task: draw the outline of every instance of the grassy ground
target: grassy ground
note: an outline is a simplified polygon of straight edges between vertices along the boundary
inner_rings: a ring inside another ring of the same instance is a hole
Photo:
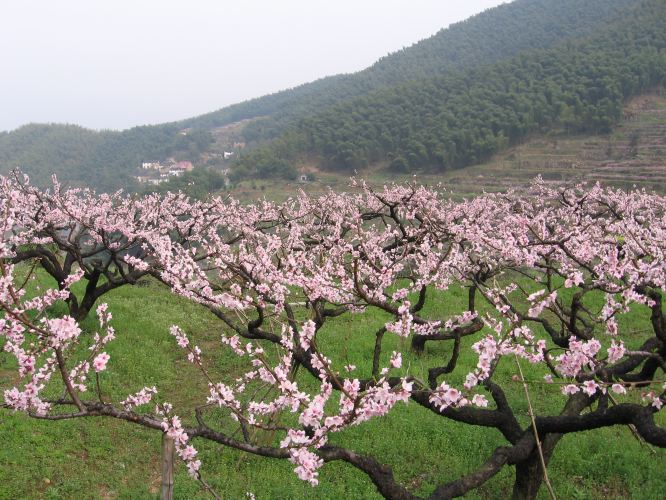
[[[159,495],[160,434],[109,418],[52,422],[37,421],[21,415],[0,410],[0,498],[155,498]],[[118,338],[107,347],[112,359],[101,380],[104,397],[116,401],[146,385],[157,385],[162,398],[175,404],[186,422],[192,422],[192,409],[206,391],[206,384],[187,362],[167,330],[172,323],[182,325],[199,345],[215,348],[222,328],[210,313],[175,296],[157,284],[148,282],[144,287],[124,287],[107,296]],[[377,419],[333,437],[333,443],[374,455],[394,468],[397,478],[417,493],[428,494],[436,484],[459,477],[479,466],[495,446],[506,444],[497,431],[448,422],[412,403],[400,406],[387,417]],[[557,448],[550,467],[550,476],[559,498],[663,498],[666,487],[666,452],[641,445],[624,426],[566,436]],[[203,475],[223,498],[242,499],[249,490],[260,498],[378,498],[375,488],[364,475],[341,463],[328,464],[321,470],[321,485],[315,489],[297,479],[289,462],[255,457],[209,443],[195,441],[203,462]],[[373,330],[386,319],[377,313],[344,317],[321,332],[318,340],[339,364],[350,362],[358,365],[361,375],[369,373],[368,353],[374,341]],[[450,346],[430,343],[423,357],[414,356],[398,338],[387,336],[386,352],[403,348],[405,371],[417,375],[436,360],[448,359]],[[557,387],[540,383],[542,373],[528,369],[532,395],[538,411],[556,413],[563,402]],[[503,498],[510,494],[514,470],[507,468],[468,498]],[[453,289],[431,302],[429,315],[464,308],[464,291]],[[238,374],[242,368],[237,359],[220,350],[205,359],[220,376]],[[177,498],[207,497],[197,483],[188,478],[182,465],[178,464],[175,490]],[[520,385],[509,383],[508,394],[522,423],[527,423],[527,407]],[[647,327],[645,312],[636,310],[623,319],[624,327],[636,332],[634,342],[640,342],[640,330]],[[0,387],[6,387],[13,381],[12,364],[6,354],[0,354]],[[497,377],[508,381],[515,372],[515,364],[508,359],[500,365]],[[475,362],[469,349],[463,349],[461,363],[470,365]],[[96,323],[89,318],[83,326],[93,331]],[[659,423],[666,425],[665,415],[659,416]]]

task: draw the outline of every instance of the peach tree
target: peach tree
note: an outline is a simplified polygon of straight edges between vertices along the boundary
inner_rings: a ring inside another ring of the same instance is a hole
[[[169,435],[192,476],[205,484],[195,443],[203,439],[252,454],[291,461],[298,477],[316,487],[321,466],[339,460],[363,472],[385,498],[417,498],[410,487],[397,480],[390,463],[337,443],[336,434],[392,412],[396,406],[410,403],[447,421],[495,429],[506,444],[487,450],[485,462],[461,477],[441,477],[429,498],[456,498],[482,485],[507,466],[515,468],[514,498],[534,498],[543,483],[555,495],[547,474],[549,461],[563,435],[628,424],[639,439],[658,447],[666,447],[666,430],[654,420],[665,401],[666,320],[661,306],[666,274],[666,198],[642,191],[627,192],[595,186],[552,187],[537,180],[528,191],[486,195],[455,202],[443,192],[418,185],[394,185],[375,190],[359,182],[348,192],[312,197],[303,193],[283,203],[242,204],[226,197],[194,202],[180,194],[140,197],[55,188],[41,192],[24,181],[1,179],[0,346],[15,359],[19,384],[4,391],[4,408],[48,420],[99,417],[120,419]],[[191,392],[201,402],[190,416],[160,397],[160,386],[127,387],[126,398],[113,402],[101,396],[102,373],[114,367],[105,345],[117,341],[111,312],[99,299],[115,287],[135,283],[141,276],[152,276],[178,295],[211,311],[221,324],[218,347],[201,347],[188,332],[188,324],[173,325],[168,333],[207,383],[207,393]],[[355,349],[354,337],[371,338],[355,356],[358,367],[330,343],[344,317],[352,324],[365,315],[375,319],[376,327],[354,327],[350,347]],[[241,375],[222,376],[210,367],[221,349],[233,354],[245,368]],[[56,280],[55,288],[26,293],[30,274],[40,267]],[[553,388],[549,413],[535,403],[533,387],[538,383]],[[629,312],[645,316],[650,328],[638,338],[624,319]],[[83,333],[78,321],[96,305],[99,332]],[[69,314],[53,316],[53,304],[66,301]],[[450,301],[449,290],[464,289],[464,303]],[[59,399],[42,396],[50,385],[63,390]],[[430,350],[434,352],[417,365],[404,360]],[[85,291],[81,300],[71,289],[81,280]],[[518,385],[523,393],[519,401],[511,390]],[[87,353],[76,348],[86,336]],[[526,401],[529,411],[526,419],[519,413]]]

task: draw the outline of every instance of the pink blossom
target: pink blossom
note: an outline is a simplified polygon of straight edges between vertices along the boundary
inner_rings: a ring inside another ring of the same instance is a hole
[[[652,391],[648,392],[650,393],[644,394],[643,395],[643,399],[649,401],[652,407],[653,407],[657,410],[659,410],[663,407],[664,403],[660,396],[656,394]]]
[[[402,365],[402,357],[400,352],[396,352],[394,351],[391,356],[390,363],[390,365],[394,368],[400,368]]]
[[[52,345],[55,347],[59,347],[64,343],[78,337],[81,333],[81,329],[72,316],[63,316],[62,318],[58,318],[46,320],[46,323],[49,329],[53,334]]]
[[[583,387],[582,391],[586,394],[590,396],[594,395],[599,387],[599,385],[593,380],[587,380],[582,383]]]
[[[145,387],[138,392],[130,396],[122,402],[123,406],[128,410],[134,407],[143,405],[149,403],[157,392],[157,388],[153,386],[154,387]]]
[[[451,406],[455,406],[459,404],[463,398],[460,391],[450,386],[443,381],[438,388],[431,393],[429,400],[437,407],[441,409],[444,409]]]
[[[307,351],[310,347],[316,333],[316,324],[311,320],[309,320],[304,323],[302,328],[300,332],[300,342],[301,348]]]
[[[294,470],[300,479],[309,482],[312,486],[316,486],[318,483],[318,469],[325,463],[319,457],[305,448],[297,448],[290,450],[290,461],[298,466]]]
[[[478,380],[477,376],[473,373],[468,373],[465,381],[464,386],[467,390],[471,389],[478,384]]]
[[[487,398],[483,395],[479,394],[475,394],[472,399],[472,404],[473,404],[480,407],[486,407],[488,406],[488,402]]]
[[[623,357],[625,352],[625,348],[622,342],[617,343],[613,340],[610,347],[607,349],[608,355],[608,363],[615,363]]]
[[[96,372],[101,372],[106,369],[106,365],[110,357],[107,353],[103,352],[94,358],[93,363],[93,367]]]
[[[572,395],[580,391],[579,387],[573,384],[569,384],[564,386],[563,386],[561,390],[564,395]]]
[[[201,461],[199,460],[189,460],[185,462],[188,464],[187,465],[188,473],[191,477],[195,479],[197,478],[199,474],[199,470],[201,466]]]
[[[183,447],[181,451],[180,455],[183,460],[188,461],[192,460],[197,454],[197,450],[193,447],[190,445],[186,445],[188,446]]]
[[[614,393],[619,394],[626,394],[626,389],[623,384],[614,383],[616,384],[612,384],[611,389]]]

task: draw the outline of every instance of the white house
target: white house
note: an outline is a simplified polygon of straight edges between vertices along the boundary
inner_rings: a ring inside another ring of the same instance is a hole
[[[163,166],[158,162],[143,162],[142,164],[142,168],[148,170],[152,169],[156,170],[160,170]]]

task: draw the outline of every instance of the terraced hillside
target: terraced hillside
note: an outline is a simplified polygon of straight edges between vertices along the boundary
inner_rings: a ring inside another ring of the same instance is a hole
[[[623,109],[623,119],[610,135],[554,135],[534,137],[497,155],[486,163],[435,175],[417,175],[417,181],[432,185],[441,183],[459,196],[473,195],[484,191],[500,191],[527,184],[539,175],[553,183],[599,182],[624,188],[636,186],[664,193],[666,189],[666,89],[658,89],[631,100]],[[328,188],[345,189],[349,179],[347,175],[320,171],[311,166],[304,170],[314,181],[303,182],[265,181],[242,181],[234,190],[233,195],[245,200],[261,198],[282,199],[294,194],[300,189],[313,193],[322,192]],[[415,178],[409,175],[388,176],[383,169],[384,165],[377,164],[374,169],[358,175],[376,186],[390,181],[403,182]]]
[[[530,140],[522,145],[510,149],[498,155],[488,163],[445,174],[440,180],[450,185],[457,192],[472,193],[484,190],[501,190],[528,182],[538,175],[552,182],[596,181],[625,188],[636,186],[666,193],[666,90],[661,89],[634,99],[625,107],[622,122],[608,136],[571,136],[561,135]]]

